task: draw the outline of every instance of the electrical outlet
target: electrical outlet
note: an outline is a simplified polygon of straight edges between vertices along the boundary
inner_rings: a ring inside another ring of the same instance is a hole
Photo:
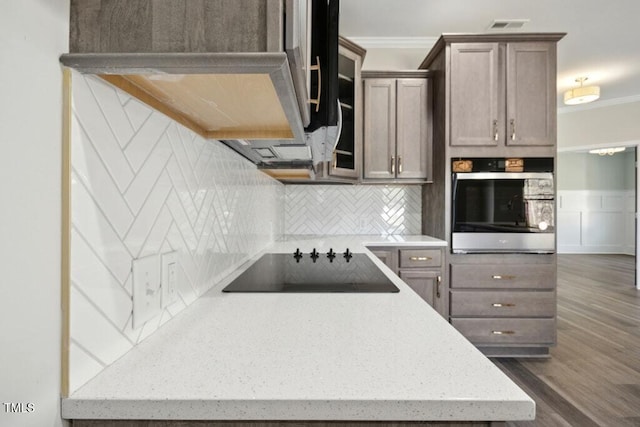
[[[133,329],[137,329],[143,326],[144,323],[161,313],[162,309],[161,300],[162,296],[161,287],[160,260],[158,255],[152,255],[142,258],[134,259],[132,264],[133,286]]]
[[[162,258],[161,262],[162,266],[162,277],[161,281],[162,293],[162,308],[166,307],[175,301],[177,297],[178,264],[178,260],[177,251],[162,254]]]

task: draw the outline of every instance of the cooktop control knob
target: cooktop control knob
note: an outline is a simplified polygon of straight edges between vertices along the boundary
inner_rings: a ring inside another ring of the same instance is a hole
[[[302,251],[301,253],[298,247],[295,252],[294,254],[294,258],[295,258],[297,263],[299,263],[301,258],[303,257]]]
[[[353,256],[349,249],[347,248],[343,255],[343,256],[348,263]]]
[[[332,248],[330,248],[330,250],[327,254],[327,258],[330,260],[331,264],[336,256],[336,253],[334,252]]]
[[[320,255],[319,254],[316,250],[315,248],[314,248],[310,255],[314,263],[315,263],[317,259],[318,259]]]

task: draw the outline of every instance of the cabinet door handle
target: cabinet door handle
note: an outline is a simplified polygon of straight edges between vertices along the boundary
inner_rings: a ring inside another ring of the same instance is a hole
[[[409,258],[411,259],[409,260],[414,261],[427,261],[432,260],[432,257],[420,256],[413,256]]]
[[[495,330],[491,332],[493,333],[491,334],[496,335],[514,335],[516,331],[508,330],[503,331]]]
[[[317,71],[318,73],[318,81],[317,98],[308,100],[310,101],[308,102],[316,105],[315,112],[318,112],[320,107],[321,93],[321,68],[320,59],[318,55],[316,58],[316,64],[309,67],[311,68],[308,68],[312,71]]]
[[[391,159],[391,163],[390,161],[391,167],[391,173],[394,174],[395,174],[395,164],[396,164],[395,160],[395,156],[392,156]]]
[[[510,121],[511,131],[511,139],[513,142],[516,138],[516,134],[515,119],[511,119]]]
[[[498,122],[497,120],[493,120],[493,127],[494,141],[498,141],[499,139],[498,126]]]
[[[492,307],[515,307],[515,304],[511,303],[491,303]]]
[[[513,275],[494,275],[493,274],[492,279],[497,280],[510,280],[515,279],[515,276]]]
[[[441,297],[441,288],[442,278],[439,274],[436,279],[436,297],[439,298]]]
[[[400,156],[398,156],[398,173],[402,174],[402,157]]]

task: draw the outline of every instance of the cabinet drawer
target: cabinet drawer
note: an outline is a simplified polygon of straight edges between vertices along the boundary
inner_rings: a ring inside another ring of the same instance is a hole
[[[548,345],[555,344],[555,319],[502,319],[489,318],[485,319],[452,319],[451,324],[470,341],[475,344],[546,344]]]
[[[439,267],[441,264],[441,250],[408,249],[400,249],[400,268],[425,267]]]
[[[451,295],[451,308],[450,315],[465,317],[473,316],[496,317],[554,317],[556,309],[556,303],[554,291],[529,292],[523,291],[519,292],[501,291],[453,291]]]
[[[508,289],[526,288],[539,289],[554,289],[556,285],[556,269],[555,264],[453,264],[451,267],[451,279],[450,277],[451,288],[485,288]]]

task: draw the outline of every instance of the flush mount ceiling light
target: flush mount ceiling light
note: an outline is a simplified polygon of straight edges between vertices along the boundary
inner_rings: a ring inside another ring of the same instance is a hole
[[[600,96],[600,86],[583,86],[583,83],[589,78],[585,77],[579,77],[574,80],[580,84],[579,87],[569,90],[564,93],[564,103],[567,105],[575,105],[587,103],[597,100]]]
[[[618,147],[614,148],[609,148],[597,149],[589,150],[589,153],[593,154],[597,154],[601,156],[607,155],[611,156],[615,154],[616,153],[625,151],[625,147]]]

